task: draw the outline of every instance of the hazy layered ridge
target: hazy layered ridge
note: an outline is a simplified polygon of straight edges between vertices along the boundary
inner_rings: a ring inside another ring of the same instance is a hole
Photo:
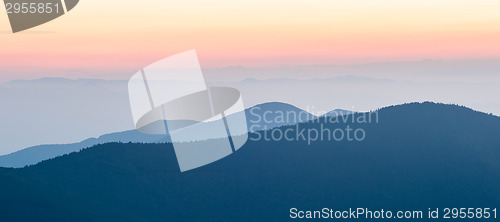
[[[121,131],[130,130],[134,128],[129,105],[126,81],[46,79],[27,81],[16,81],[0,84],[0,100],[2,107],[0,114],[2,125],[0,129],[0,154],[7,154],[28,147],[43,144],[62,144],[78,142],[88,138]],[[288,79],[255,80],[249,79],[238,82],[208,82],[212,86],[230,86],[240,90],[246,107],[272,101],[286,102],[316,114],[339,108],[348,110],[363,111],[373,110],[385,106],[414,101],[431,101],[464,105],[488,113],[500,114],[500,103],[496,97],[500,92],[496,82],[420,82],[348,76],[325,79],[300,80]]]
[[[96,137],[108,133],[133,129],[134,127],[131,117],[127,93],[127,81],[81,80],[55,79],[41,79],[30,81],[14,81],[0,84],[0,101],[2,105],[0,112],[0,121],[3,125],[0,129],[0,154],[7,154],[27,147],[44,144],[61,144],[78,142],[91,137]]]
[[[156,143],[171,142],[169,135],[147,134],[142,133],[137,130],[129,130],[127,131],[119,132],[108,134],[95,138],[90,138],[78,143],[43,145],[35,146],[20,150],[10,154],[0,156],[0,167],[13,167],[17,168],[35,164],[41,161],[84,149],[94,145],[112,142],[121,142],[126,143],[130,142],[141,143]],[[292,105],[278,102],[260,104],[252,107],[245,110],[247,118],[247,125],[250,132],[266,129],[270,129],[285,125],[292,125],[317,118],[317,117]],[[327,115],[337,115],[348,114],[350,111],[340,110],[335,110]],[[164,125],[163,120],[159,124]],[[170,123],[176,123],[172,121]]]
[[[0,193],[3,199],[0,205],[4,219],[20,221],[33,220],[113,220],[136,221],[181,220],[206,220],[229,221],[253,220],[257,217],[262,220],[289,221],[289,209],[293,207],[312,210],[325,207],[343,210],[350,207],[366,207],[374,209],[409,210],[426,210],[430,207],[459,207],[463,206],[496,207],[500,202],[500,166],[498,160],[500,156],[500,118],[457,106],[424,103],[390,107],[380,110],[380,121],[375,124],[363,125],[368,136],[363,142],[317,142],[308,147],[305,142],[289,141],[251,141],[234,154],[204,167],[183,173],[179,171],[171,144],[124,144],[114,143],[101,145],[22,169],[0,169]],[[300,127],[318,127],[318,123],[303,123]],[[345,127],[344,123],[334,127]],[[362,125],[350,124],[355,128]]]

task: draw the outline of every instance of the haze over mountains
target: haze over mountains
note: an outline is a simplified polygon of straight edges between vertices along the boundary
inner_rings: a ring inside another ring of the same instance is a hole
[[[0,156],[0,167],[12,167],[17,168],[35,164],[42,161],[73,152],[99,144],[114,142],[119,142],[126,143],[130,142],[139,143],[159,143],[170,142],[169,135],[146,134],[142,133],[137,130],[129,130],[127,131],[119,132],[103,135],[96,138],[89,138],[78,143],[62,144],[52,144],[29,147],[9,154]],[[289,104],[273,102],[269,103],[260,104],[246,109],[248,131],[253,132],[261,130],[270,129],[286,125],[294,125],[298,123],[312,120],[318,118],[318,116],[313,115],[306,111]],[[325,114],[325,116],[347,115],[353,112],[345,110],[337,109]]]
[[[170,142],[169,135],[144,134],[136,130],[129,130],[127,131],[119,132],[108,134],[95,138],[90,138],[77,143],[44,145],[34,146],[12,153],[6,155],[0,156],[0,167],[23,167],[27,165],[32,165],[44,160],[52,158],[66,154],[99,144],[114,142],[121,142],[126,143],[130,142],[141,143],[149,143]],[[270,129],[285,125],[293,125],[299,122],[303,122],[317,118],[317,117],[292,105],[283,103],[264,103],[252,107],[245,110],[247,118],[248,131],[252,132],[265,129]],[[349,114],[349,111],[341,110],[335,110],[327,114],[331,116]]]
[[[500,202],[500,117],[474,111],[466,107],[429,103],[412,103],[379,109],[379,121],[371,123],[353,123],[349,120],[343,123],[325,124],[330,128],[344,128],[347,124],[354,128],[363,128],[366,132],[366,139],[362,141],[316,141],[307,146],[306,140],[250,141],[234,154],[206,166],[186,172],[180,173],[171,144],[132,144],[112,143],[97,146],[20,169],[10,169],[0,168],[0,211],[4,220],[11,221],[55,220],[90,221],[172,221],[187,220],[242,221],[247,220],[290,221],[290,207],[302,210],[320,210],[324,207],[340,210],[359,207],[375,210],[420,210],[426,212],[428,208],[465,207],[496,208]],[[318,122],[299,123],[300,128],[310,129],[320,127]],[[293,129],[297,126],[283,126],[280,130]],[[436,221],[423,218],[411,221]],[[358,118],[358,114],[347,118]]]
[[[95,137],[109,133],[133,129],[134,127],[131,117],[127,93],[126,81],[82,80],[54,79],[41,79],[30,81],[22,80],[9,82],[0,84],[0,101],[2,105],[0,112],[0,121],[2,125],[0,129],[0,156],[32,146],[46,144],[61,144],[78,142],[91,137]]]
[[[64,144],[73,143],[110,133],[134,129],[128,100],[127,81],[117,80],[113,81],[82,79],[77,80],[59,79],[40,79],[38,80],[20,80],[0,83],[0,101],[2,105],[0,112],[0,121],[3,125],[0,129],[0,155],[8,154],[25,148],[42,144]],[[289,103],[315,114],[327,112],[334,109],[361,111],[368,111],[391,105],[414,101],[431,101],[464,105],[488,113],[500,114],[500,103],[496,97],[500,92],[496,82],[441,82],[409,81],[371,78],[365,77],[348,76],[325,79],[314,79],[304,80],[288,79],[248,80],[232,82],[207,82],[211,86],[229,86],[239,89],[242,93],[244,103],[247,108],[262,103],[276,101]],[[483,76],[489,73],[489,69],[481,71]]]

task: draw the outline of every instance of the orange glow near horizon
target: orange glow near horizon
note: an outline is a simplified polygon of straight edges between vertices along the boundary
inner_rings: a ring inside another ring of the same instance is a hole
[[[7,75],[6,70],[14,70],[18,73],[42,70],[54,72],[54,77],[60,72],[72,70],[91,73],[100,72],[132,72],[157,60],[182,51],[196,49],[203,67],[250,66],[308,65],[313,64],[340,64],[427,59],[483,59],[500,58],[500,3],[488,0],[480,0],[470,3],[458,0],[418,1],[402,1],[384,0],[375,2],[355,0],[351,1],[276,1],[272,3],[262,0],[238,2],[223,0],[206,2],[196,1],[171,2],[167,1],[148,3],[144,0],[116,1],[82,0],[71,12],[51,22],[27,31],[15,34],[10,33],[6,14],[0,16],[0,77]],[[34,74],[23,78],[47,77]]]

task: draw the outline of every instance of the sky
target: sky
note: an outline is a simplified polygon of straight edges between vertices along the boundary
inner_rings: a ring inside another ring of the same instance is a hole
[[[500,2],[491,0],[464,1],[460,0],[427,0],[411,1],[383,0],[374,1],[349,0],[302,0],[254,0],[250,1],[218,0],[209,1],[195,0],[172,1],[156,0],[129,0],[125,1],[111,0],[81,0],[77,6],[67,14],[50,22],[23,32],[12,34],[6,13],[0,16],[0,82],[15,79],[34,79],[46,77],[126,79],[138,70],[156,61],[174,54],[196,48],[203,69],[216,69],[231,66],[240,66],[252,68],[267,68],[289,66],[305,66],[325,64],[338,65],[420,60],[471,61],[500,59]]]

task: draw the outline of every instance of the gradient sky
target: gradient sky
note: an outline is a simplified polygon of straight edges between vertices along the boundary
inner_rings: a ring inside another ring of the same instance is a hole
[[[173,54],[191,49],[197,50],[203,68],[213,68],[230,66],[269,67],[287,65],[342,64],[431,59],[454,60],[500,59],[500,2],[492,0],[463,1],[459,0],[420,0],[416,1],[386,0],[374,1],[349,0],[302,0],[255,0],[249,1],[219,0],[208,1],[196,0],[169,1],[159,0],[82,0],[75,8],[66,15],[44,25],[12,35],[6,14],[0,15],[0,81],[49,77],[85,78],[99,75],[106,77],[118,73],[131,73],[155,61]]]

